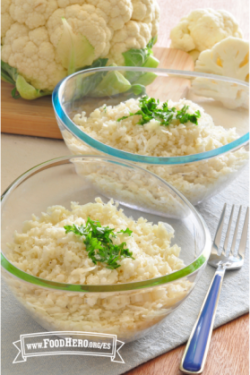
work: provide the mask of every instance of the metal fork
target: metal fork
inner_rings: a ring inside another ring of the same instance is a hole
[[[203,372],[204,367],[209,346],[218,302],[224,275],[226,270],[235,270],[241,268],[244,262],[244,254],[246,246],[248,226],[249,216],[249,208],[247,208],[240,242],[238,249],[236,249],[236,242],[242,208],[242,206],[240,206],[231,246],[229,250],[229,244],[230,230],[232,222],[234,210],[234,204],[232,207],[222,251],[219,251],[226,209],[226,203],[223,208],[216,232],[212,247],[212,249],[208,264],[217,269],[213,278],[197,319],[192,331],[184,352],[180,367],[180,370],[186,374],[199,374]]]

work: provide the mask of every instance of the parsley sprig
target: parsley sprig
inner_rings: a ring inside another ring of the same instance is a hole
[[[86,225],[69,225],[63,226],[67,233],[72,232],[76,235],[86,237],[82,242],[86,245],[86,249],[88,256],[92,261],[95,265],[97,262],[106,263],[106,268],[113,269],[120,267],[118,263],[122,258],[129,257],[133,259],[133,253],[128,250],[126,242],[122,242],[121,244],[117,245],[113,244],[112,237],[115,238],[116,234],[112,228],[106,227],[101,226],[99,221],[92,220],[88,217]],[[126,230],[122,230],[116,233],[121,233],[125,235],[129,236],[133,233],[128,227]]]
[[[198,119],[201,115],[199,110],[192,114],[187,113],[189,106],[185,105],[178,111],[175,107],[169,108],[168,106],[168,102],[164,102],[162,105],[162,108],[158,108],[159,103],[160,104],[159,100],[155,100],[154,98],[149,98],[147,95],[140,97],[139,102],[140,109],[135,113],[130,112],[129,116],[124,116],[118,119],[118,122],[127,118],[131,116],[140,115],[141,117],[138,123],[139,125],[143,125],[147,123],[151,120],[154,119],[160,122],[160,125],[167,126],[176,119],[178,122],[183,124],[190,121],[196,125],[198,125]]]

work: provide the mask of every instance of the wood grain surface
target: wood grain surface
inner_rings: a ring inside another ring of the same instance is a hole
[[[206,364],[203,375],[249,375],[249,359],[248,355],[249,351],[249,316],[247,314],[217,329],[213,333]],[[125,373],[128,375],[180,375],[182,374],[179,367],[185,346],[181,346],[138,367],[133,370]]]
[[[62,138],[61,134],[56,121],[51,101],[51,97],[44,97],[33,101],[29,101],[21,99],[13,99],[11,95],[11,90],[13,86],[7,83],[3,82],[1,87],[2,99],[2,110],[1,115],[2,121],[1,132],[3,133],[27,135],[60,139]],[[193,62],[189,55],[183,51],[158,47],[154,47],[154,54],[160,61],[159,67],[164,68],[182,70],[193,70]],[[170,78],[169,83],[170,87],[165,87],[166,90],[171,89],[171,82],[173,83],[173,87],[177,87]],[[187,80],[183,80],[183,87],[179,88],[185,90],[187,87]],[[173,98],[172,99],[180,100],[178,98]]]

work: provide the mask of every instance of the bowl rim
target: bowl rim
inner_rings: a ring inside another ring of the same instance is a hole
[[[72,155],[50,159],[31,168],[19,176],[4,192],[1,197],[2,206],[10,195],[12,191],[27,179],[40,172],[48,168],[54,167],[66,164],[70,164],[71,159],[79,158],[84,159],[93,158],[97,160],[101,159],[108,162],[118,163],[118,164],[129,168],[138,169],[156,178],[173,191],[189,208],[196,216],[203,230],[205,241],[203,249],[193,262],[181,269],[166,275],[154,278],[136,282],[117,284],[89,285],[61,283],[41,278],[27,273],[12,264],[1,251],[1,266],[9,273],[15,277],[30,284],[45,288],[61,291],[66,291],[90,293],[101,293],[129,291],[154,287],[163,285],[174,281],[179,280],[200,270],[206,265],[211,252],[211,238],[209,230],[204,220],[195,208],[180,192],[165,181],[153,173],[145,170],[144,168],[137,166],[132,163],[122,162],[118,159],[111,158],[106,156],[88,155]]]
[[[184,156],[168,157],[161,157],[141,155],[136,154],[117,149],[107,145],[93,138],[80,129],[70,118],[65,111],[62,102],[63,89],[68,81],[74,77],[100,71],[110,71],[123,70],[130,71],[151,72],[160,73],[165,76],[172,75],[185,77],[191,77],[195,78],[199,77],[211,79],[240,85],[245,87],[249,87],[249,84],[243,81],[222,76],[196,72],[188,71],[182,71],[169,69],[153,68],[127,67],[117,66],[115,67],[105,67],[89,69],[85,71],[80,71],[68,76],[58,83],[52,94],[52,102],[57,120],[59,119],[70,132],[72,134],[92,148],[107,155],[129,161],[138,162],[143,164],[166,165],[177,165],[197,162],[213,158],[231,151],[235,151],[241,147],[249,143],[249,132],[235,140],[225,145],[215,149],[201,153]]]

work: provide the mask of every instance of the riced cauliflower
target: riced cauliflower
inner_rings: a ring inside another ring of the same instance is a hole
[[[73,119],[74,123],[80,127],[80,129],[93,138],[105,144],[118,149],[140,155],[162,157],[168,157],[190,155],[205,152],[217,148],[238,138],[235,128],[228,131],[221,126],[215,126],[211,117],[205,112],[203,108],[189,100],[182,99],[178,102],[167,101],[170,108],[182,109],[186,104],[189,108],[187,113],[195,113],[198,109],[202,115],[198,120],[198,125],[190,122],[183,124],[170,123],[168,126],[161,126],[159,121],[154,119],[143,125],[137,124],[141,115],[131,116],[121,121],[117,121],[123,117],[140,110],[139,99],[130,99],[115,106],[103,106],[95,110],[87,117],[85,112],[75,115]]]
[[[188,113],[195,113],[198,109],[201,114],[197,125],[190,122],[183,124],[171,124],[163,127],[157,120],[152,120],[144,125],[138,125],[139,115],[129,117],[121,121],[116,121],[121,117],[128,116],[130,112],[135,113],[140,109],[138,99],[130,99],[115,106],[102,106],[94,111],[87,117],[85,112],[75,115],[73,120],[80,129],[93,138],[111,147],[135,154],[148,156],[167,157],[185,156],[209,151],[225,145],[239,138],[235,128],[228,129],[215,125],[212,118],[199,106],[191,101],[183,99],[176,103],[169,101],[168,105],[180,110],[185,104],[189,106]],[[229,175],[234,176],[246,163],[248,159],[248,152],[242,147],[240,150],[195,163],[175,165],[167,164],[157,165],[143,164],[142,166],[150,171],[155,173],[178,189],[182,193],[194,204],[208,197],[216,190],[218,191],[223,188]],[[99,153],[77,139],[66,130],[62,132],[66,143],[73,154]],[[143,182],[137,181],[137,190]],[[101,175],[95,177],[101,181]]]
[[[1,6],[2,20],[1,32],[2,42],[2,79],[15,85],[20,95],[26,99],[34,99],[51,93],[57,83],[63,78],[81,68],[94,64],[93,66],[104,66],[108,64],[126,65],[123,53],[135,54],[134,49],[140,50],[135,53],[151,55],[151,47],[147,48],[149,44],[156,41],[159,21],[159,7],[156,0],[38,0],[2,0]]]
[[[215,44],[229,36],[232,36],[238,38],[244,38],[238,24],[232,14],[224,10],[215,10],[208,8],[206,9],[198,9],[191,12],[186,16],[181,19],[179,24],[172,29],[170,34],[171,42],[171,47],[179,49],[189,53],[195,61],[201,52],[207,49],[211,49]]]
[[[73,202],[70,211],[61,206],[51,206],[40,218],[33,216],[32,220],[25,222],[23,233],[15,233],[15,240],[10,246],[8,258],[16,266],[26,272],[45,279],[74,284],[115,284],[139,281],[165,275],[183,267],[185,263],[179,258],[180,248],[176,245],[169,245],[175,231],[167,229],[164,223],[153,225],[143,218],[139,218],[137,222],[128,217],[111,202],[104,204],[100,198],[96,198],[96,203],[90,203],[82,206]],[[85,225],[88,217],[92,220],[99,220],[102,226],[114,228],[117,236],[114,243],[118,244],[125,241],[134,258],[125,258],[120,261],[120,267],[113,270],[106,268],[104,264],[98,262],[96,266],[89,257],[82,239],[71,232],[67,234],[63,226],[70,225]],[[128,228],[133,232],[131,236],[117,232]]]
[[[153,278],[171,273],[184,267],[184,263],[179,257],[181,248],[171,244],[174,234],[173,228],[167,224],[161,223],[154,225],[142,217],[135,221],[127,216],[111,201],[105,205],[100,198],[96,198],[96,202],[87,204],[82,206],[76,203],[72,203],[70,211],[61,206],[51,206],[39,217],[33,216],[31,220],[25,222],[22,233],[15,233],[14,242],[9,244],[7,256],[10,262],[25,272],[44,279],[64,283],[87,285],[98,285],[128,283]],[[113,293],[76,293],[44,289],[32,284],[21,283],[11,278],[8,282],[17,296],[36,318],[40,320],[42,325],[54,330],[71,330],[93,332],[114,333],[126,340],[134,339],[143,330],[153,325],[164,318],[178,302],[182,300],[192,288],[192,283],[184,279],[155,288]],[[101,263],[94,264],[88,256],[82,239],[71,232],[67,234],[63,226],[73,224],[84,225],[88,217],[114,229],[117,235],[114,241],[118,243],[125,241],[134,258],[125,258],[121,260],[119,269],[108,269]],[[117,234],[121,229],[125,230],[128,226],[133,233],[129,237],[125,234]]]

